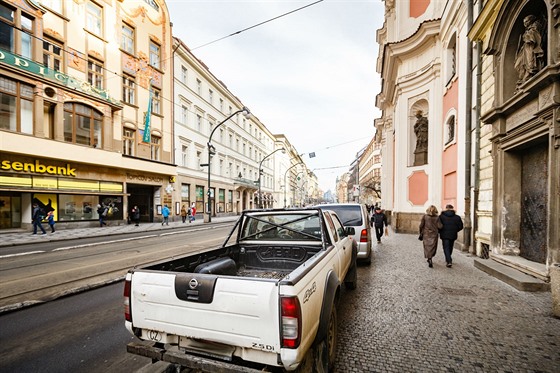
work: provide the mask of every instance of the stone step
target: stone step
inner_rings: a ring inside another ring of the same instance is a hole
[[[477,268],[502,281],[512,286],[518,290],[531,292],[550,291],[550,284],[537,278],[528,275],[513,268],[497,262],[491,259],[486,259],[474,258],[474,267]]]

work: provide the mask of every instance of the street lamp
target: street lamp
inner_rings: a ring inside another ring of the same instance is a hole
[[[284,178],[284,208],[286,208],[286,194],[287,190],[286,177],[289,170],[300,164],[303,164],[303,161],[301,161],[291,166],[286,170]]]
[[[259,204],[259,208],[262,208],[262,204],[261,185],[261,176],[263,171],[262,169],[262,165],[265,159],[266,159],[278,151],[283,151],[281,152],[285,153],[286,149],[282,147],[282,148],[277,149],[272,152],[264,157],[260,162],[259,167],[259,172],[258,183],[259,187],[258,192]]]
[[[238,110],[230,115],[213,128],[208,139],[207,145],[208,149],[208,164],[201,164],[201,166],[208,166],[208,181],[207,200],[208,206],[207,211],[208,217],[207,222],[211,222],[212,207],[211,204],[211,158],[216,152],[215,147],[211,144],[211,140],[214,133],[220,126],[237,114],[242,113],[248,119],[250,115],[250,112],[248,108],[244,106],[242,109]]]

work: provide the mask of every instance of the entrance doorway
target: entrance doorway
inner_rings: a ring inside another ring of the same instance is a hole
[[[21,227],[21,221],[22,217],[21,208],[21,197],[19,193],[2,192],[0,195],[0,229],[19,228]]]
[[[140,213],[140,222],[153,222],[154,216],[153,205],[154,191],[154,187],[150,186],[134,184],[127,184],[128,202],[128,215],[130,215],[130,211],[135,205],[139,207]]]
[[[547,190],[548,180],[548,143],[543,143],[524,150],[521,154],[521,199],[520,256],[532,261],[544,264],[546,262],[547,248],[547,228],[548,194]]]

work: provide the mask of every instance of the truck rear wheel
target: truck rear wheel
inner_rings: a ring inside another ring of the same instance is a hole
[[[329,320],[327,334],[325,340],[325,347],[327,356],[327,368],[323,371],[334,372],[337,349],[337,339],[338,335],[337,330],[337,314],[336,309],[333,305],[331,312]]]

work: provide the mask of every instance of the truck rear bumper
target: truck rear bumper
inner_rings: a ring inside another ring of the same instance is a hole
[[[132,342],[127,345],[127,352],[157,360],[180,365],[186,367],[204,372],[227,373],[233,372],[240,373],[262,373],[261,369],[250,368],[234,364],[229,362],[216,360],[199,356],[188,354],[180,351],[175,347],[167,350],[163,348],[156,347],[154,343],[147,344],[145,343]]]

